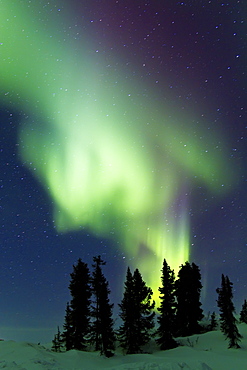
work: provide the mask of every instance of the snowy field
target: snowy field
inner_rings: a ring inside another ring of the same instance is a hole
[[[196,335],[186,338],[180,338],[181,346],[175,349],[167,351],[158,351],[156,345],[153,343],[146,348],[147,354],[129,355],[124,356],[119,349],[117,350],[115,356],[109,359],[102,356],[98,353],[79,352],[74,350],[62,353],[55,353],[50,350],[51,345],[41,345],[23,342],[5,341],[0,342],[0,368],[11,369],[31,370],[40,369],[48,369],[75,370],[79,369],[88,370],[107,369],[112,370],[116,369],[127,370],[175,370],[186,369],[201,370],[247,370],[247,325],[242,323],[239,327],[240,332],[244,337],[241,343],[241,349],[227,349],[228,345],[220,331],[209,332],[201,335]]]

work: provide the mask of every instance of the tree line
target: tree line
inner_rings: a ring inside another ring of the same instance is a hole
[[[62,333],[59,328],[54,337],[52,348],[57,351],[76,349],[77,350],[95,350],[108,357],[113,357],[117,341],[126,354],[142,353],[144,345],[154,337],[161,350],[171,349],[178,346],[177,337],[188,336],[201,333],[205,330],[200,323],[204,316],[201,306],[200,297],[202,286],[200,268],[194,263],[185,262],[180,268],[176,280],[174,272],[164,258],[161,274],[161,284],[158,289],[160,301],[158,308],[157,324],[155,329],[155,303],[152,297],[153,293],[151,288],[146,285],[139,270],[135,269],[133,274],[128,266],[124,286],[123,297],[119,305],[119,316],[121,320],[121,324],[117,330],[114,326],[113,313],[113,306],[109,298],[110,291],[108,282],[103,273],[102,268],[105,264],[100,255],[93,258],[93,270],[91,275],[88,265],[79,259],[76,265],[73,265],[69,287],[71,298],[66,307],[64,323]],[[221,287],[216,290],[218,297],[217,303],[220,311],[220,329],[229,341],[229,348],[239,348],[241,336],[236,325],[237,321],[234,315],[235,311],[233,301],[232,284],[227,276],[222,275]],[[247,303],[245,299],[240,315],[240,321],[247,323]],[[210,319],[210,324],[207,330],[214,330],[218,325],[214,311]]]

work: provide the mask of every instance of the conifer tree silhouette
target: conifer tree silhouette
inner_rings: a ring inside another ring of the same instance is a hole
[[[157,331],[158,337],[156,341],[160,346],[160,349],[163,350],[169,349],[177,347],[177,342],[173,339],[175,332],[175,308],[176,310],[175,301],[175,276],[174,272],[168,265],[165,258],[163,262],[161,281],[161,287],[159,288],[160,296],[161,303],[158,309],[160,315],[157,320],[159,325]]]
[[[229,348],[240,348],[239,342],[240,342],[242,337],[239,332],[236,323],[236,319],[234,315],[235,311],[234,305],[232,301],[233,297],[232,288],[232,284],[227,276],[222,275],[221,288],[217,288],[216,291],[218,294],[218,298],[217,302],[220,312],[220,326],[221,330],[227,339],[229,339]]]
[[[67,302],[65,317],[65,321],[63,327],[64,330],[61,336],[62,336],[62,339],[65,346],[66,351],[68,351],[74,348],[73,343],[73,327],[72,323],[71,310],[69,302]]]
[[[187,262],[183,265],[181,265],[178,275],[178,279],[175,283],[176,290],[177,306],[176,320],[177,332],[177,336],[185,336],[194,334],[199,333],[201,329],[199,323],[203,316],[200,299],[200,294],[202,287],[201,280],[201,276],[199,268],[196,264]]]
[[[246,299],[245,299],[240,312],[240,317],[239,321],[242,323],[247,323],[247,303]]]
[[[125,289],[122,301],[119,305],[120,309],[120,317],[123,322],[118,331],[120,344],[127,354],[141,353],[143,344],[147,344],[151,337],[151,331],[154,327],[154,317],[155,313],[153,311],[155,305],[155,301],[151,302],[152,294],[153,294],[151,288],[147,287],[138,269],[135,270],[133,275],[132,275],[128,266],[125,284]]]
[[[55,334],[54,339],[52,341],[52,351],[56,352],[60,352],[62,351],[63,343],[63,342],[62,338],[61,333],[58,325],[57,330],[57,334]]]
[[[78,259],[77,264],[73,266],[73,272],[70,274],[71,278],[69,286],[70,293],[72,298],[69,305],[67,305],[66,315],[65,320],[65,329],[63,335],[65,339],[66,349],[73,349],[82,350],[86,349],[89,340],[90,326],[90,319],[91,311],[90,313],[91,296],[90,273],[87,264]]]
[[[213,312],[210,317],[210,321],[209,330],[212,331],[216,329],[218,325],[216,318],[216,316],[215,312]]]
[[[92,316],[94,319],[91,329],[91,341],[95,346],[95,350],[100,350],[101,354],[103,354],[108,357],[112,356],[115,348],[115,335],[113,327],[114,321],[113,323],[112,314],[113,304],[110,304],[109,298],[110,290],[108,286],[108,282],[102,272],[102,266],[106,263],[101,259],[101,255],[93,258],[94,264],[93,263],[92,286],[92,290],[94,298],[94,304],[92,310]]]

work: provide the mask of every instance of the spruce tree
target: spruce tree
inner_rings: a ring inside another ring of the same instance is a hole
[[[63,327],[64,330],[61,336],[62,336],[62,340],[65,346],[66,351],[68,351],[74,348],[73,341],[73,328],[72,321],[71,310],[69,302],[67,302],[65,317],[65,321]]]
[[[125,350],[127,354],[139,353],[142,351],[142,347],[151,339],[151,332],[154,327],[154,317],[155,313],[153,311],[155,305],[154,301],[150,302],[153,294],[151,288],[147,287],[138,269],[135,270],[133,276],[128,267],[126,279],[124,295],[122,300],[119,305],[120,309],[120,316],[123,322],[119,329],[119,339],[121,347]]]
[[[213,312],[210,317],[210,321],[209,330],[212,331],[216,329],[218,324],[216,318],[216,316],[215,312]]]
[[[185,336],[195,334],[200,332],[201,328],[199,322],[203,317],[203,312],[201,308],[200,295],[202,287],[201,280],[201,276],[199,268],[196,264],[187,262],[183,265],[181,265],[178,275],[178,279],[175,283],[176,291],[177,306],[176,319],[176,332],[178,336]]]
[[[218,298],[217,302],[220,312],[220,326],[221,330],[226,337],[229,341],[229,348],[240,348],[239,343],[242,337],[239,332],[236,323],[236,319],[234,315],[235,311],[234,305],[232,301],[233,297],[232,288],[232,284],[227,276],[222,275],[221,288],[217,288],[216,291],[218,294]]]
[[[246,323],[247,325],[247,303],[246,299],[245,299],[240,312],[240,317],[239,321],[242,323]]]
[[[57,352],[61,352],[63,344],[63,342],[61,334],[59,327],[58,325],[57,330],[57,334],[55,334],[54,339],[52,341],[52,351]]]
[[[115,335],[113,327],[114,322],[112,316],[113,304],[110,304],[109,298],[110,290],[108,286],[108,283],[104,275],[103,275],[101,266],[106,265],[99,255],[98,257],[93,257],[94,265],[93,263],[92,286],[92,290],[94,297],[94,303],[92,311],[92,316],[94,319],[91,329],[91,340],[95,346],[95,350],[100,350],[101,354],[103,354],[108,357],[112,356],[115,348]]]
[[[73,266],[73,271],[70,275],[71,279],[69,286],[70,293],[72,298],[70,302],[69,315],[69,325],[71,326],[69,329],[71,336],[71,344],[73,349],[82,350],[86,349],[88,343],[90,330],[90,319],[91,311],[90,313],[91,296],[90,273],[87,264],[83,262],[80,258],[75,266]]]
[[[163,350],[169,349],[177,347],[177,343],[173,338],[175,331],[175,276],[174,272],[168,265],[164,258],[163,264],[161,280],[162,285],[159,289],[161,302],[158,310],[160,314],[157,320],[159,325],[157,331],[158,337],[156,341],[160,346],[160,349]]]
[[[133,303],[134,303],[134,293],[133,276],[131,272],[129,267],[128,267],[126,276],[126,280],[124,284],[124,292],[122,301],[119,305],[120,311],[119,315],[123,322],[118,331],[118,336],[120,343],[121,347],[125,350],[127,354],[135,353],[139,351],[136,347],[135,337],[136,329],[136,321]]]

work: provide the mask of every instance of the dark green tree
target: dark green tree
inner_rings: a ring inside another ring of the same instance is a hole
[[[92,324],[91,331],[91,341],[95,346],[95,350],[99,351],[103,354],[108,357],[112,356],[115,348],[115,335],[113,327],[114,322],[112,316],[113,304],[110,304],[109,298],[110,290],[108,286],[108,283],[102,271],[102,267],[106,263],[101,259],[101,255],[93,258],[94,264],[93,263],[92,286],[92,290],[94,298],[93,306],[92,311],[92,316],[94,320]]]
[[[163,262],[161,281],[161,287],[159,288],[160,296],[160,306],[158,309],[160,315],[157,320],[158,320],[158,326],[157,333],[158,337],[156,341],[159,346],[161,350],[171,349],[177,347],[177,344],[173,337],[175,333],[175,308],[176,310],[175,301],[175,276],[174,272],[168,265],[165,258]]]
[[[215,312],[213,312],[210,317],[210,319],[209,330],[212,331],[216,329],[218,325],[216,318],[216,316]]]
[[[120,317],[123,322],[118,331],[120,344],[127,354],[141,353],[143,346],[150,340],[154,326],[154,317],[155,313],[153,311],[155,305],[155,301],[151,301],[153,295],[151,288],[147,287],[138,269],[135,270],[133,276],[128,267],[126,278],[124,295],[122,300],[119,305],[120,309]]]
[[[90,275],[89,270],[87,264],[78,259],[77,264],[73,266],[73,272],[70,274],[71,278],[69,286],[70,293],[72,298],[70,302],[69,321],[69,325],[71,326],[69,330],[71,335],[72,347],[74,349],[81,350],[85,350],[89,341],[90,325],[91,309],[90,311],[91,300],[92,290],[91,292]]]
[[[176,332],[178,336],[185,336],[195,334],[200,332],[201,328],[199,322],[203,317],[203,312],[201,308],[200,295],[202,287],[201,280],[201,276],[199,268],[196,264],[187,262],[183,265],[181,265],[178,275],[178,279],[175,283],[177,304],[176,321]]]
[[[239,321],[242,323],[247,323],[247,303],[246,299],[245,299],[240,312],[240,317]]]
[[[74,348],[73,341],[73,334],[74,330],[73,328],[72,321],[71,310],[69,302],[67,302],[65,317],[65,321],[63,327],[64,330],[61,336],[62,338],[62,340],[65,346],[66,351],[68,351]]]
[[[54,339],[52,341],[52,351],[57,352],[61,352],[63,347],[63,342],[61,334],[59,327],[58,325],[57,330],[57,334],[55,334]]]
[[[230,281],[228,277],[222,274],[221,288],[217,288],[216,291],[218,294],[218,298],[217,302],[220,312],[220,326],[221,330],[225,336],[229,341],[229,348],[240,348],[239,342],[240,342],[242,337],[239,332],[236,323],[236,319],[234,315],[235,311],[234,305],[232,299],[233,299],[232,286],[233,285]]]
[[[123,322],[118,331],[118,338],[120,342],[121,347],[126,350],[127,354],[132,353],[136,353],[137,350],[135,340],[136,325],[134,309],[133,305],[134,301],[134,291],[133,276],[131,272],[129,267],[128,267],[126,276],[126,280],[124,284],[124,292],[122,301],[119,305],[120,311],[119,315]]]

